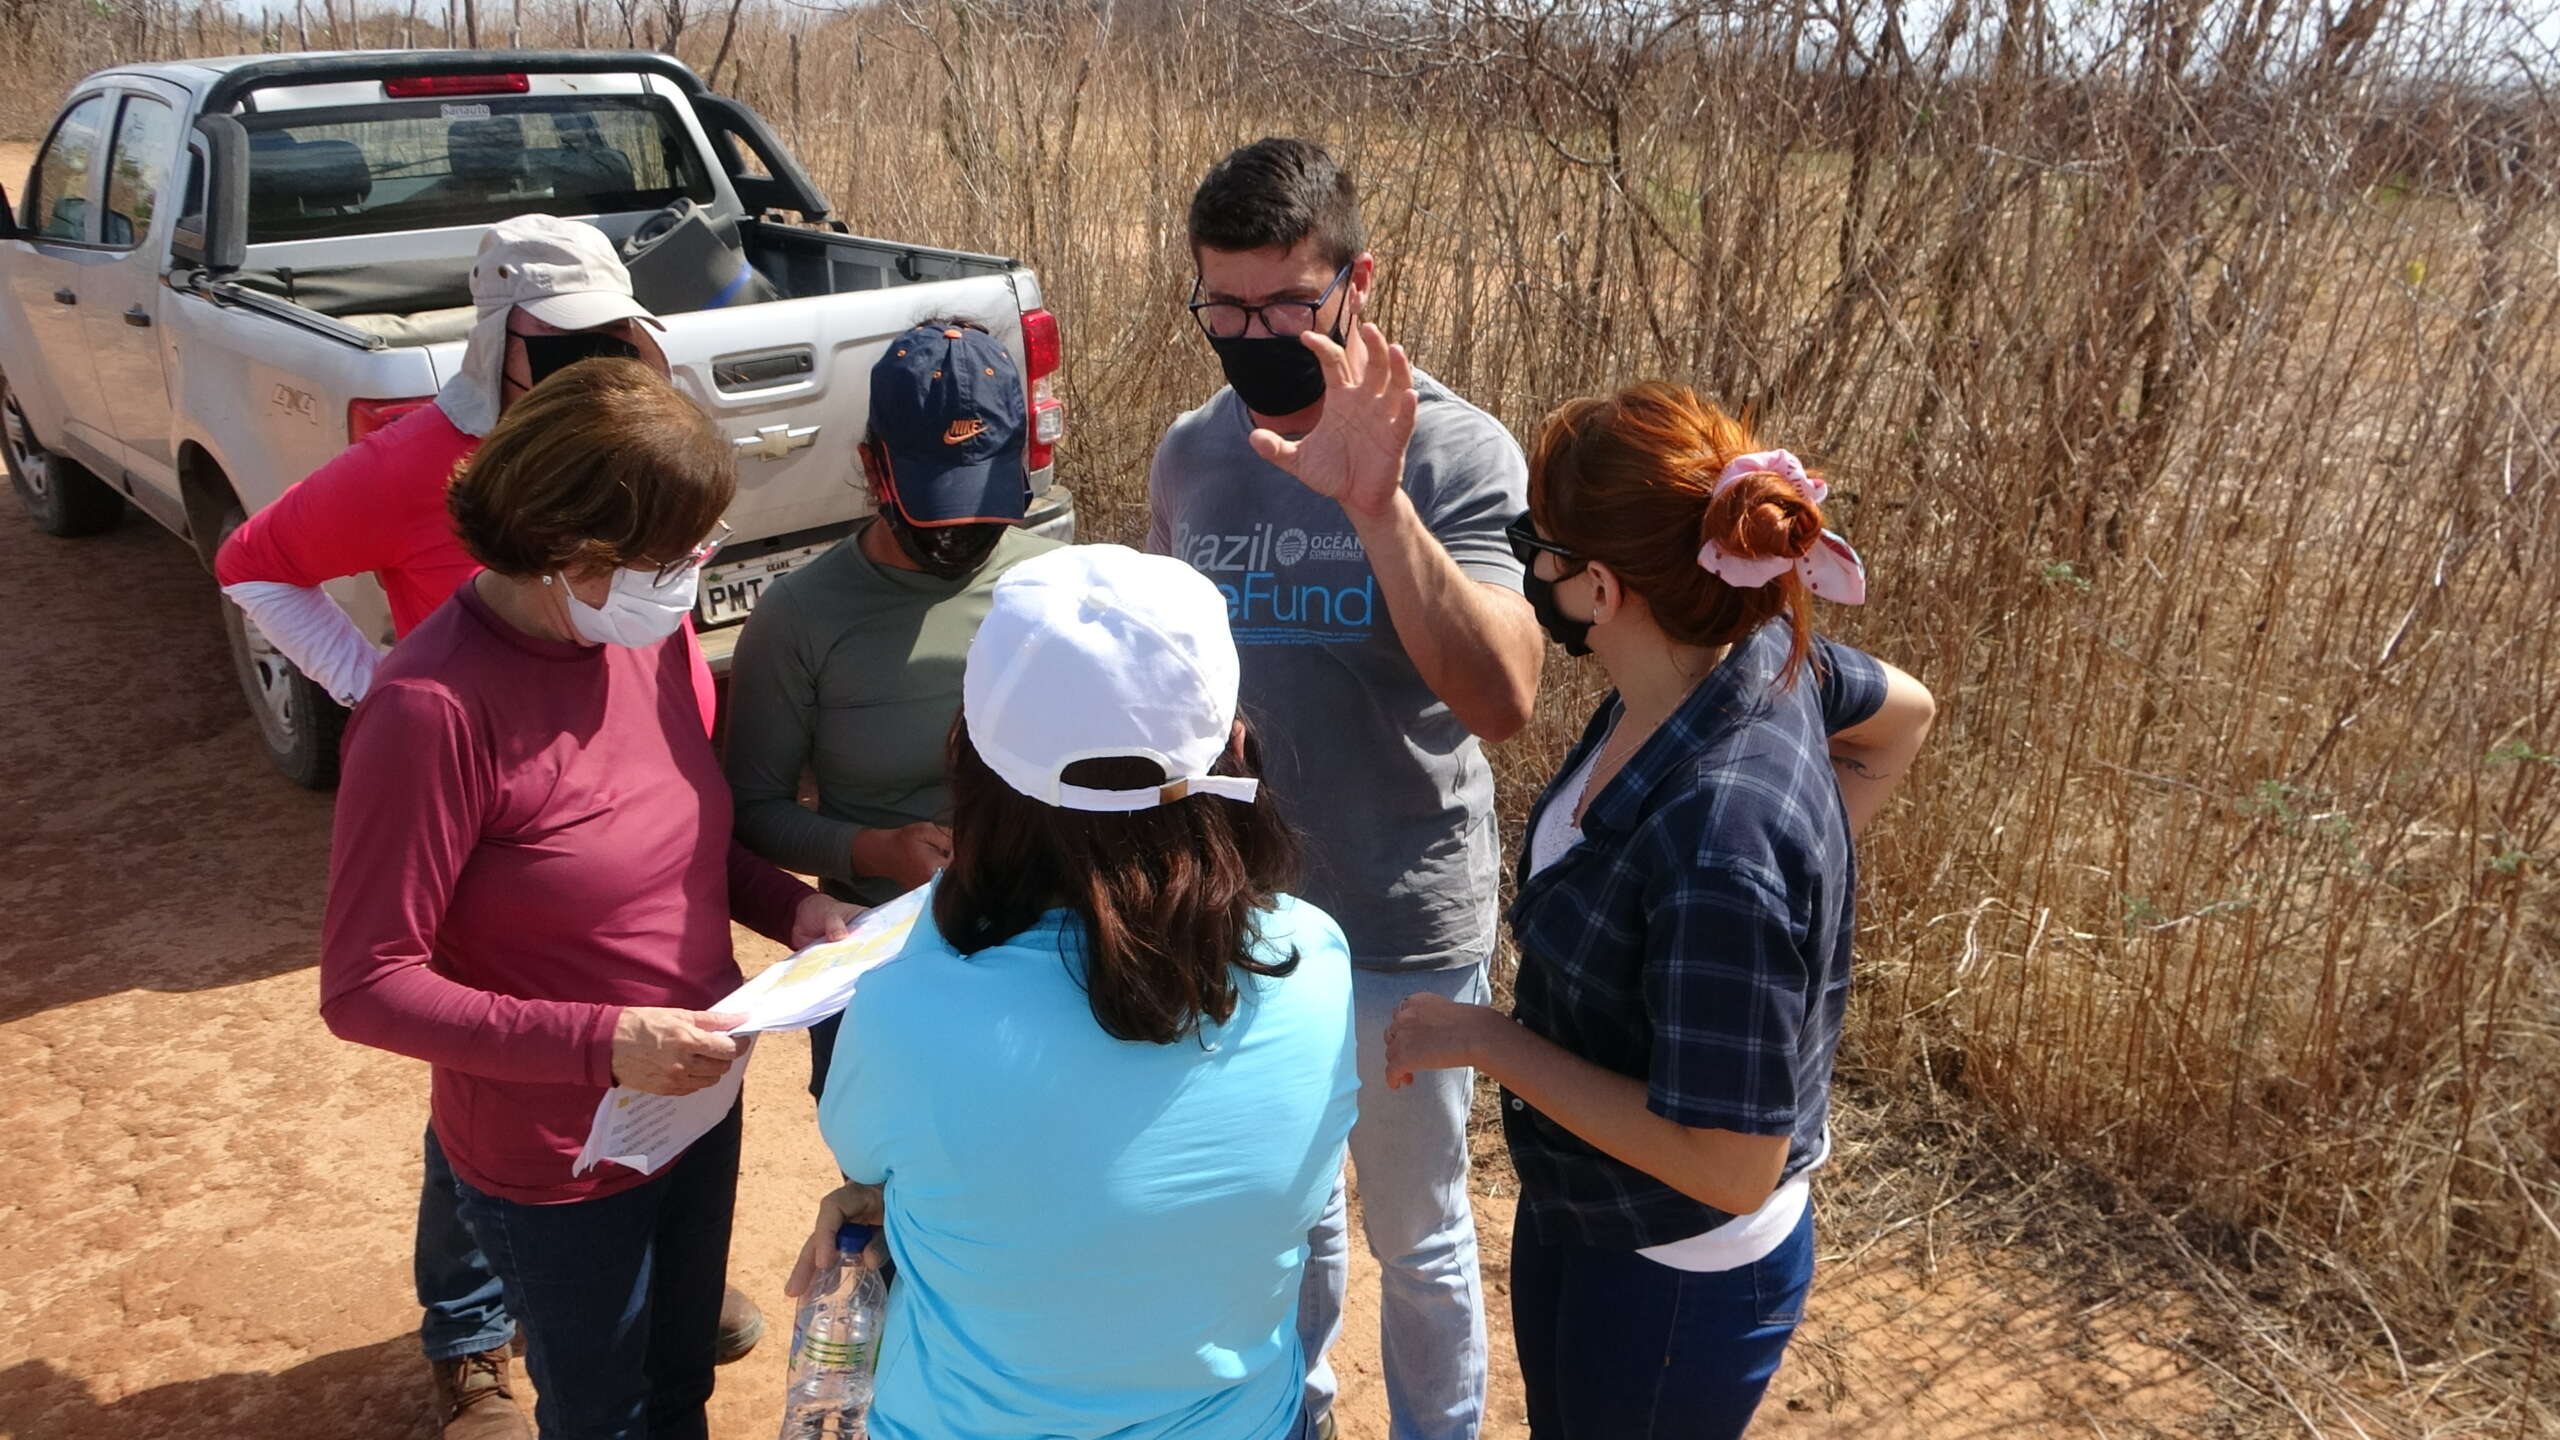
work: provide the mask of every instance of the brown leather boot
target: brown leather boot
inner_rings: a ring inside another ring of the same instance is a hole
[[[506,1346],[499,1347],[432,1364],[435,1412],[441,1426],[441,1440],[533,1440],[534,1433],[515,1403],[511,1387],[511,1362]]]
[[[765,1329],[765,1320],[756,1304],[739,1289],[729,1286],[725,1289],[719,1317],[715,1357],[715,1364],[727,1365],[745,1357],[760,1341]]]

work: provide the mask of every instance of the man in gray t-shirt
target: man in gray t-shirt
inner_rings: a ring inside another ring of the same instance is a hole
[[[1169,427],[1151,463],[1149,549],[1186,559],[1223,589],[1243,666],[1241,707],[1264,744],[1266,793],[1307,839],[1304,894],[1339,921],[1353,950],[1362,1096],[1349,1150],[1360,1178],[1366,1236],[1382,1267],[1384,1355],[1394,1440],[1449,1440],[1476,1435],[1484,1406],[1485,1338],[1465,1162],[1471,1071],[1427,1072],[1400,1092],[1383,1085],[1383,1029],[1399,1003],[1419,990],[1483,1003],[1499,879],[1492,778],[1478,741],[1506,739],[1528,720],[1544,646],[1502,530],[1526,505],[1526,458],[1499,422],[1419,373],[1402,487],[1369,493],[1283,453],[1323,420],[1325,377],[1304,333],[1352,339],[1374,278],[1350,178],[1316,145],[1272,138],[1230,153],[1203,180],[1190,207],[1190,234],[1199,274],[1191,311],[1231,383]],[[1311,1243],[1299,1322],[1308,1365],[1307,1403],[1327,1433],[1335,1380],[1323,1356],[1339,1328],[1347,1266],[1340,1193]]]

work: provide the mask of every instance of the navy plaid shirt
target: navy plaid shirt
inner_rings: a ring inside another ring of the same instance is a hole
[[[1850,978],[1855,864],[1825,737],[1873,714],[1884,702],[1884,671],[1863,653],[1822,640],[1792,689],[1778,685],[1792,636],[1781,618],[1739,643],[1586,806],[1582,840],[1541,873],[1520,876],[1510,919],[1521,957],[1514,1017],[1529,1029],[1594,1064],[1647,1082],[1649,1109],[1682,1125],[1790,1137],[1787,1176],[1813,1165],[1823,1152],[1831,1076]],[[1502,1114],[1534,1235],[1540,1242],[1632,1250],[1692,1237],[1732,1218],[1597,1150],[1506,1090]],[[1618,718],[1616,695],[1605,700],[1530,817],[1529,832]]]

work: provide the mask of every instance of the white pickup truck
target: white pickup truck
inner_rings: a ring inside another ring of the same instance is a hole
[[[191,543],[207,564],[227,530],[356,439],[432,396],[459,365],[470,317],[467,268],[487,224],[534,211],[591,222],[622,243],[682,216],[690,247],[632,261],[635,292],[667,321],[661,343],[679,383],[735,438],[741,461],[732,537],[705,578],[696,623],[717,669],[765,580],[819,554],[869,508],[855,449],[865,430],[869,369],[889,338],[923,318],[964,317],[988,326],[1013,353],[1028,383],[1035,528],[1071,534],[1072,502],[1050,479],[1063,416],[1054,392],[1061,339],[1032,272],[1008,259],[854,237],[758,116],[668,56],[636,52],[424,51],[242,57],[116,67],[73,86],[13,210],[0,189],[0,409],[10,483],[39,529],[68,538],[114,526],[128,502]],[[235,664],[274,763],[302,784],[330,784],[344,713],[226,605]],[[389,640],[388,610],[369,576],[330,587],[366,632]]]

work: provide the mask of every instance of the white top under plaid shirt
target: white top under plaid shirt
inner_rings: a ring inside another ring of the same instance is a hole
[[[1849,983],[1856,865],[1825,737],[1872,715],[1884,702],[1884,671],[1864,653],[1817,639],[1810,668],[1789,688],[1779,682],[1793,636],[1782,617],[1738,644],[1586,806],[1582,841],[1542,872],[1521,875],[1509,919],[1522,956],[1514,1018],[1534,1032],[1594,1064],[1647,1082],[1649,1109],[1682,1125],[1792,1137],[1785,1176],[1799,1174],[1823,1153],[1831,1075]],[[1595,1149],[1506,1090],[1502,1112],[1535,1239],[1629,1250],[1696,1236],[1732,1218]],[[1561,783],[1606,736],[1621,710],[1615,694],[1604,701],[1557,775]],[[1553,783],[1529,818],[1530,834],[1557,793]]]

